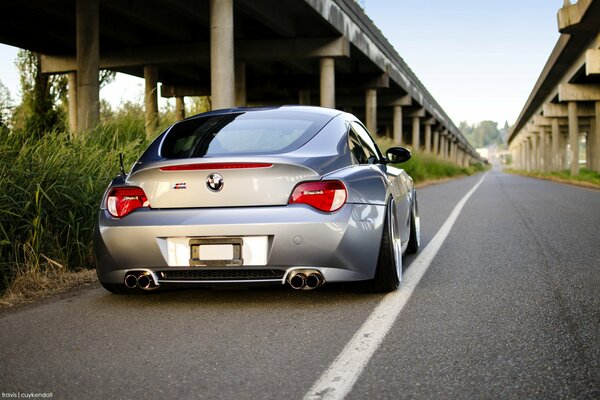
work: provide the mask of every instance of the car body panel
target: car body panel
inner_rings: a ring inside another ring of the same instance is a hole
[[[309,168],[299,165],[290,164],[291,159],[284,163],[277,159],[265,158],[258,159],[254,157],[257,162],[264,163],[269,167],[255,168],[227,169],[213,168],[202,170],[178,171],[165,171],[160,168],[164,166],[183,165],[182,163],[163,162],[153,163],[152,167],[136,171],[127,180],[127,184],[140,187],[146,192],[151,208],[185,208],[283,205],[287,204],[291,192],[298,182],[319,179],[319,174]],[[214,174],[218,174],[223,180],[222,188],[217,191],[207,190],[207,180]],[[208,160],[202,160],[188,159],[186,164],[192,163],[196,165],[209,164]],[[231,162],[231,159],[222,158],[210,159],[210,164]]]
[[[372,278],[375,264],[377,260],[378,246],[356,246],[360,242],[370,243],[380,241],[384,220],[385,206],[357,204],[347,204],[335,213],[324,213],[302,204],[273,207],[245,207],[210,209],[137,210],[130,214],[126,225],[103,210],[98,214],[100,228],[96,231],[95,244],[98,264],[103,266],[99,272],[100,280],[112,283],[122,282],[125,270],[135,269],[162,270],[169,267],[166,239],[172,237],[184,237],[191,238],[213,237],[222,238],[252,236],[268,236],[269,242],[267,265],[273,268],[324,267],[351,271],[346,280],[364,280]],[[339,274],[332,271],[332,275],[324,274],[328,281],[335,282]],[[248,268],[264,266],[243,265]],[[190,268],[190,265],[181,265],[180,268]]]

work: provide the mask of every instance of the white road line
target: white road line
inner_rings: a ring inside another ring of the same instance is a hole
[[[393,325],[395,321],[438,252],[449,233],[466,202],[482,183],[487,174],[485,174],[477,183],[458,203],[440,229],[429,243],[413,262],[404,276],[400,290],[386,295],[338,356],[305,396],[304,400],[324,399],[329,400],[341,400],[349,393],[363,370],[382,341]]]

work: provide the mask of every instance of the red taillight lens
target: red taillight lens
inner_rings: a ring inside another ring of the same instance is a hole
[[[118,218],[124,217],[136,209],[143,207],[150,207],[146,196],[143,190],[138,187],[119,187],[111,190],[107,199],[107,209],[112,216]]]
[[[305,182],[296,186],[289,200],[289,204],[300,203],[309,205],[319,210],[327,212],[333,212],[339,210],[345,203],[347,199],[347,191],[345,185],[340,181],[319,181],[315,182]]]

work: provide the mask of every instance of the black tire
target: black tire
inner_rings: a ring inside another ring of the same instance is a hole
[[[133,294],[136,292],[135,291],[128,288],[124,285],[120,284],[114,284],[104,283],[100,282],[103,288],[112,293],[121,295],[124,294]]]
[[[409,240],[406,251],[410,254],[414,254],[418,252],[420,245],[420,221],[418,209],[416,190],[413,194],[413,202],[411,208],[410,231]]]
[[[374,279],[368,281],[367,286],[368,291],[375,293],[385,293],[394,291],[399,287],[401,279],[402,263],[402,258],[399,250],[394,251],[394,246],[392,238],[396,231],[392,227],[396,222],[393,212],[394,202],[391,201],[386,215],[383,233],[381,242],[376,270]],[[399,262],[399,268],[396,267]]]

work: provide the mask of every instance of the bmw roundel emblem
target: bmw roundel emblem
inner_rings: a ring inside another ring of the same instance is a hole
[[[207,177],[206,182],[207,187],[210,191],[214,192],[218,192],[223,189],[224,184],[223,177],[219,174],[216,173],[212,173]]]

